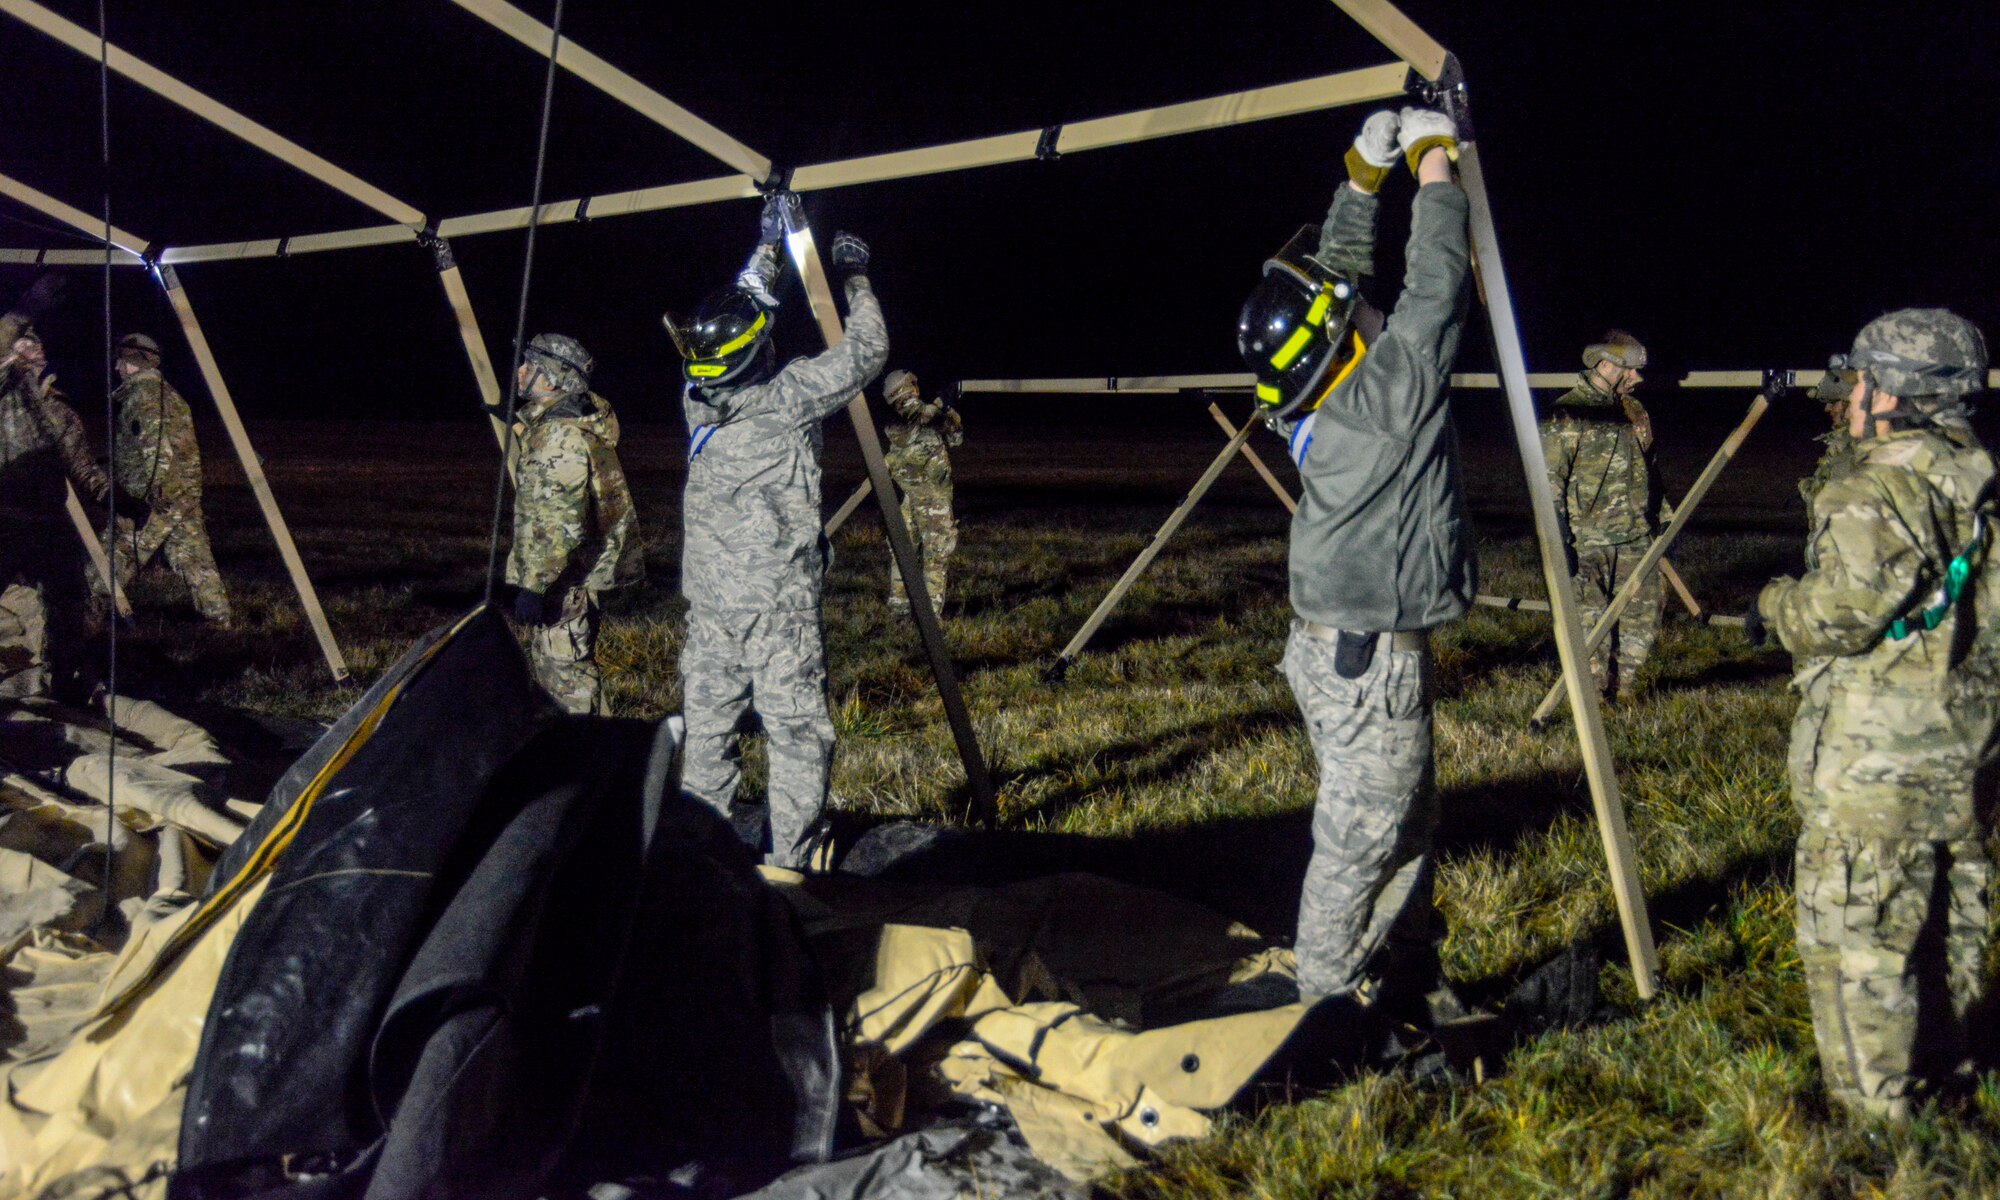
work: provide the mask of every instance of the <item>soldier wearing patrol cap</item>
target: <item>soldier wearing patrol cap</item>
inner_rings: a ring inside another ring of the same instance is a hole
[[[1870,322],[1833,368],[1856,373],[1847,413],[1858,460],[1816,494],[1805,576],[1773,580],[1745,618],[1752,643],[1771,633],[1795,656],[1802,701],[1793,734],[1792,789],[1804,822],[1795,859],[1797,935],[1826,1085],[1835,1101],[1861,1114],[1901,1121],[1929,1087],[1967,1069],[1966,1015],[1979,990],[1986,938],[2000,682],[2000,563],[1992,556],[1995,464],[1968,424],[1968,395],[1985,387],[1987,348],[1977,328],[1944,309],[1905,309]]]
[[[512,432],[518,451],[512,544],[505,579],[514,589],[513,616],[529,633],[530,664],[536,681],[568,712],[604,715],[608,710],[594,653],[603,593],[638,582],[643,574],[643,547],[630,492],[616,454],[621,429],[610,404],[588,388],[594,360],[573,337],[544,333],[529,341],[516,378],[520,400]]]
[[[201,507],[202,474],[199,449],[188,404],[160,374],[160,346],[146,333],[130,333],[118,342],[116,368],[122,382],[111,397],[118,428],[111,473],[122,493],[141,508],[136,519],[120,515],[111,552],[120,584],[125,584],[157,554],[163,554],[167,567],[186,584],[196,608],[208,620],[227,628],[232,620],[230,603],[214,559]]]
[[[1593,628],[1650,544],[1664,515],[1656,484],[1651,418],[1635,394],[1648,360],[1646,348],[1630,334],[1614,329],[1583,352],[1584,371],[1577,385],[1556,401],[1553,411],[1539,427],[1582,624]],[[1593,655],[1591,669],[1599,692],[1627,700],[1635,694],[1637,676],[1657,635],[1664,602],[1662,579],[1655,571],[1644,581],[1612,632]]]

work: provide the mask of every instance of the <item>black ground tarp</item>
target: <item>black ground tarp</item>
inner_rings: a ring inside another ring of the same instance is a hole
[[[293,820],[297,832],[274,866],[267,892],[237,938],[215,994],[192,1082],[172,1196],[182,1200],[267,1196],[539,1196],[594,1180],[706,1180],[704,1190],[735,1191],[829,1151],[840,1088],[831,1014],[789,910],[757,877],[749,854],[723,821],[678,797],[673,730],[637,722],[555,716],[537,699],[510,631],[485,610],[417,645],[280,783],[271,806],[224,866],[241,869]],[[317,796],[299,822],[299,795]]]

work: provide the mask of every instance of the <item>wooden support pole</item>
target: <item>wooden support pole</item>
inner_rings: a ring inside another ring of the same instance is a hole
[[[155,273],[180,322],[253,493],[273,537],[335,683],[347,682],[350,672],[284,518],[271,491],[260,461],[238,414],[208,342],[173,267],[160,264]]]
[[[854,513],[873,489],[872,481],[865,478],[861,482],[829,519],[824,529],[824,535],[830,540]]]
[[[1642,1000],[1656,994],[1658,964],[1636,860],[1595,689],[1588,670],[1589,655],[1571,591],[1558,521],[1528,380],[1526,364],[1484,178],[1479,145],[1462,122],[1458,178],[1470,202],[1470,230],[1474,260],[1479,264],[1497,360],[1530,497],[1563,674],[1574,712],[1581,753],[1637,993]],[[1338,0],[1347,11],[1368,10],[1378,19],[1393,7],[1373,0]],[[1382,30],[1364,20],[1370,31],[1388,40]]]
[[[1236,456],[1256,426],[1252,423],[1247,423],[1237,430],[1117,582],[1050,666],[1047,673],[1050,678],[1059,679],[1084,648],[1213,484],[1232,458]]]
[[[92,563],[102,579],[120,617],[131,618],[133,610],[118,581],[98,535],[92,527],[73,486],[66,482],[66,509]]]
[[[1238,444],[1239,451],[1283,504],[1288,512],[1297,513],[1297,502],[1246,440]],[[1217,404],[1211,402],[1208,406],[1209,413],[1233,443],[1239,429],[1226,416]]]
[[[1584,651],[1586,659],[1610,636],[1610,632],[1646,581],[1647,575],[1660,564],[1667,548],[1680,533],[1714,482],[1769,407],[1769,400],[1761,394],[1754,398],[1745,417],[1725,440],[1684,497],[1666,528],[1651,543],[1623,585],[1617,591],[1589,635]],[[1535,711],[1531,719],[1535,724],[1547,720],[1562,699],[1560,688],[1552,689]],[[1594,706],[1596,694],[1593,686],[1589,694]]]
[[[1693,620],[1701,621],[1705,619],[1703,610],[1669,559],[1662,557],[1659,564],[1659,570],[1664,581],[1677,597]]]
[[[955,668],[950,658],[933,600],[928,591],[918,551],[903,522],[879,437],[864,395],[858,393],[848,402],[848,414],[853,422],[895,560],[911,602],[910,609],[936,679],[942,704],[966,774],[970,800],[968,816],[975,821],[991,825],[998,818],[997,797],[962,696]],[[810,227],[802,223],[787,232],[787,248],[804,285],[809,305],[829,348],[841,340],[845,332]]]
[[[441,237],[433,237],[426,241],[433,254],[440,282],[448,303],[453,311],[461,341],[499,448],[505,459],[510,479],[514,476],[515,466],[506,427],[500,415],[505,398],[496,375],[484,337],[448,241]]]

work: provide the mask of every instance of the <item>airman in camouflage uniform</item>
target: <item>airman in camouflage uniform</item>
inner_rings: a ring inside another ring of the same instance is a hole
[[[632,498],[616,454],[620,425],[609,403],[588,389],[593,359],[573,338],[543,333],[530,341],[517,378],[522,402],[512,430],[517,456],[513,538],[505,580],[515,588],[515,620],[529,630],[529,657],[535,680],[569,713],[607,714],[595,652],[602,593],[638,582],[643,574],[643,547]]]
[[[1614,330],[1584,352],[1585,371],[1576,387],[1557,400],[1554,412],[1540,424],[1541,438],[1584,628],[1592,628],[1629,577],[1657,531],[1662,506],[1656,489],[1651,418],[1634,394],[1647,360],[1646,348],[1628,334]],[[1657,635],[1665,599],[1661,576],[1650,573],[1592,659],[1591,671],[1599,691],[1627,700],[1635,693],[1637,676]],[[1615,680],[1610,671],[1614,655],[1618,665]]]
[[[112,472],[122,492],[146,507],[143,525],[121,515],[111,552],[121,587],[162,550],[168,567],[186,583],[198,611],[207,619],[226,627],[231,624],[231,607],[206,533],[201,504],[202,470],[189,406],[160,373],[160,350],[148,335],[133,333],[120,340],[117,368],[123,381],[112,397],[118,427]]]
[[[686,734],[681,783],[686,794],[727,814],[740,783],[738,723],[754,707],[767,737],[771,861],[778,866],[804,867],[811,853],[810,834],[826,808],[835,735],[828,709],[820,594],[830,552],[820,531],[822,420],[839,410],[882,370],[889,348],[883,314],[866,277],[867,247],[851,235],[837,234],[830,262],[848,308],[845,336],[833,348],[776,369],[769,337],[772,309],[740,291],[712,296],[688,327],[667,323],[687,359],[683,407],[691,438],[684,502],[683,592],[689,604],[687,640],[681,657]],[[771,296],[777,264],[774,255],[763,258],[762,293]]]
[[[928,591],[937,610],[942,614],[949,568],[958,543],[958,527],[953,513],[951,465],[948,451],[964,442],[959,414],[941,398],[927,405],[922,401],[916,377],[908,371],[891,371],[885,378],[884,395],[897,419],[887,425],[888,470],[902,493],[902,517],[920,551]],[[909,603],[900,571],[890,562],[890,605],[899,612],[907,612]]]
[[[79,699],[86,684],[81,652],[86,597],[84,548],[66,511],[68,483],[84,497],[101,502],[109,496],[110,479],[91,457],[81,421],[53,386],[42,343],[23,313],[0,315],[0,344],[6,360],[0,380],[0,532],[0,692],[7,695],[29,695],[51,692],[65,699]]]
[[[1746,618],[1746,632],[1757,642],[1768,628],[1799,661],[1802,702],[1793,740],[1793,788],[1803,821],[1796,859],[1797,932],[1825,1080],[1833,1099],[1860,1113],[1900,1121],[1925,1085],[1964,1067],[1966,1011],[1977,995],[1986,936],[2000,681],[2000,561],[1992,557],[1995,464],[1967,424],[1966,393],[1983,387],[1987,357],[1983,338],[1969,323],[1944,310],[1901,310],[1865,326],[1841,364],[1858,371],[1848,425],[1859,446],[1856,466],[1830,480],[1815,499],[1805,576],[1773,580]]]

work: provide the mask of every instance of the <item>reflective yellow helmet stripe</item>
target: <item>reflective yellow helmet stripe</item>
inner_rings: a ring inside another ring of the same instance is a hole
[[[690,376],[698,378],[711,378],[723,374],[728,368],[726,364],[710,362],[706,363],[690,363],[687,368],[687,372]]]
[[[1332,302],[1332,291],[1330,286],[1322,285],[1320,292],[1306,314],[1305,323],[1316,328],[1322,325]]]
[[[1259,383],[1255,389],[1255,395],[1260,403],[1274,406],[1281,402],[1281,393],[1277,388],[1271,385]]]
[[[737,337],[717,348],[714,353],[704,357],[708,359],[723,358],[751,343],[767,323],[767,314],[760,310],[756,319],[746,331]]]
[[[1271,365],[1280,370],[1288,368],[1298,357],[1312,339],[1312,332],[1308,327],[1302,326],[1295,329],[1286,341],[1270,358]]]

